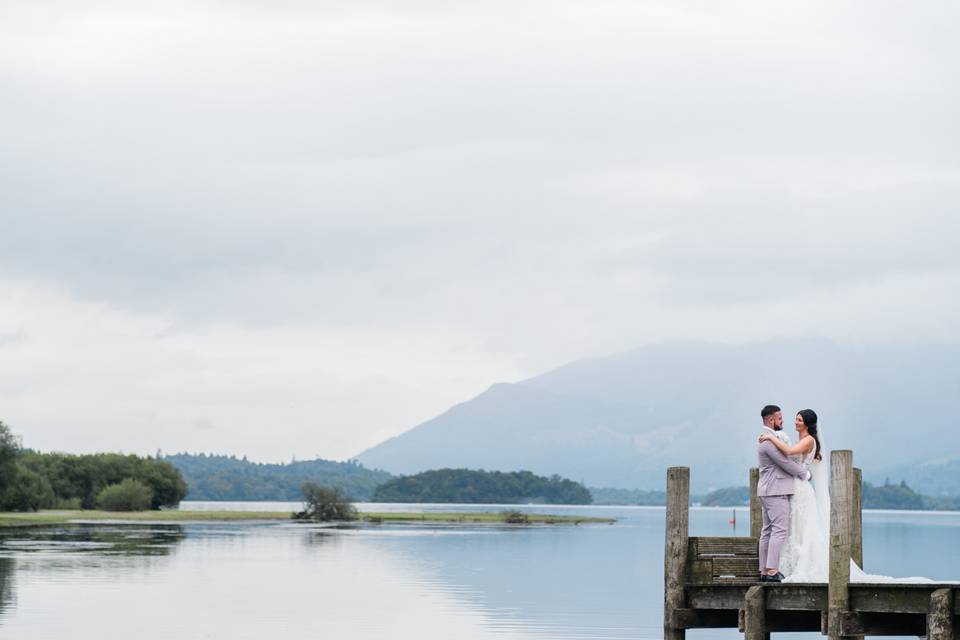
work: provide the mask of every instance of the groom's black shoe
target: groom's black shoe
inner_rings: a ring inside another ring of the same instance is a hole
[[[761,582],[780,582],[786,577],[782,573],[778,572],[774,575],[763,575],[759,578]]]

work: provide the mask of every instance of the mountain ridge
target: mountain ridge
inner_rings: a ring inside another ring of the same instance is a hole
[[[366,466],[403,474],[443,467],[481,468],[506,471],[526,469],[539,474],[558,474],[593,485],[654,490],[662,484],[666,466],[690,466],[693,486],[699,490],[744,484],[748,468],[755,464],[755,437],[761,427],[759,409],[773,402],[784,408],[786,428],[794,439],[793,414],[810,406],[819,413],[825,449],[852,448],[866,478],[875,478],[904,460],[903,446],[890,446],[910,425],[910,459],[926,460],[954,453],[929,436],[941,435],[960,406],[960,351],[954,346],[847,347],[822,339],[789,339],[735,345],[692,341],[656,344],[608,356],[581,359],[515,383],[496,383],[475,397],[455,405],[435,417],[356,456]]]

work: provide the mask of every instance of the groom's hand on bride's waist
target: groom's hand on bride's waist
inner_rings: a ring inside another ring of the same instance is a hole
[[[810,481],[812,478],[812,472],[808,470],[805,470],[803,476],[801,476],[801,479],[805,481]]]

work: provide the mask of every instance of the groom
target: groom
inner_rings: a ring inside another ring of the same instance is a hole
[[[794,491],[794,476],[808,481],[811,475],[804,467],[787,458],[772,442],[764,440],[759,446],[758,453],[760,475],[758,485],[758,495],[762,511],[762,526],[759,544],[759,559],[760,581],[781,582],[785,576],[779,572],[779,561],[782,547],[787,538],[790,524],[790,499]],[[783,422],[781,409],[774,405],[767,405],[762,409],[761,414],[765,430],[772,432],[777,438],[789,445],[789,437],[782,432]]]

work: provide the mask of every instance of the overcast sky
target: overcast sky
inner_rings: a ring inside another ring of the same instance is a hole
[[[515,381],[575,359],[672,339],[739,341],[794,336],[822,336],[846,343],[956,342],[960,317],[960,159],[959,6],[954,3],[503,1],[98,0],[3,0],[0,11],[0,418],[42,450],[217,451],[268,461],[311,457],[346,458],[502,381]]]

